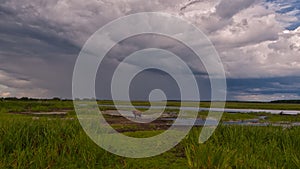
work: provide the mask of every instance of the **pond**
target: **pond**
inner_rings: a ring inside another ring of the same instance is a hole
[[[296,115],[300,113],[300,111],[298,110],[276,110],[258,109],[235,109],[223,108],[225,109],[217,108],[205,108],[187,107],[183,107],[167,106],[166,109],[179,109],[188,111],[189,110],[210,111],[208,110],[215,112],[219,112],[238,113],[257,113],[262,112],[274,114],[279,114],[292,115]],[[133,106],[123,105],[118,105],[119,108],[134,108]],[[146,109],[150,108],[148,107],[150,106],[135,106],[135,108]],[[152,109],[162,109],[165,107],[161,106],[151,106]],[[115,107],[112,105],[100,105],[98,106],[111,107]]]

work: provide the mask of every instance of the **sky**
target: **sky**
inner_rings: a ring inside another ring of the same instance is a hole
[[[76,60],[81,49],[90,36],[101,27],[119,17],[140,12],[162,12],[174,15],[187,20],[204,32],[214,45],[223,63],[227,79],[227,100],[260,101],[291,99],[300,99],[300,0],[294,0],[150,0],[91,0],[87,1],[81,0],[53,0],[49,1],[43,0],[0,0],[0,97],[27,97],[48,98],[55,97],[72,98],[72,74]],[[108,99],[110,95],[110,78],[117,63],[133,51],[149,47],[159,47],[165,49],[172,49],[176,53],[180,45],[162,37],[149,36],[131,38],[124,41],[108,54],[109,56],[102,65],[96,83],[99,98]],[[151,90],[159,87],[165,90],[169,99],[178,99],[177,87],[173,79],[163,72],[153,70],[149,70],[138,75],[132,83],[130,94],[133,99],[146,99]],[[210,83],[199,75],[197,81],[200,85],[200,91],[204,100],[210,97],[207,89]],[[192,60],[186,57],[186,61],[195,73],[202,73],[203,65],[194,65]],[[168,42],[174,46],[163,46]],[[181,52],[183,58],[188,51]],[[175,65],[168,63],[170,67]]]

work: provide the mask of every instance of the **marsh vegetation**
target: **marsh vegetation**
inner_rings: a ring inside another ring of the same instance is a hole
[[[85,134],[76,118],[76,114],[73,110],[71,101],[46,100],[44,101],[22,101],[2,100],[0,103],[0,168],[204,168],[300,168],[300,127],[269,126],[257,127],[253,126],[223,125],[219,126],[211,138],[203,144],[198,143],[199,132],[201,131],[201,127],[194,127],[182,142],[172,149],[158,156],[144,159],[135,159],[120,157],[110,153],[100,148]],[[105,117],[111,124],[116,129],[126,135],[133,137],[147,137],[159,134],[168,128],[166,124],[160,121],[155,122],[144,126],[129,122],[120,117],[105,115]],[[265,113],[235,114],[225,112],[222,121],[252,119],[262,116],[269,116],[261,121],[278,122],[300,122],[299,116],[277,115],[273,115]],[[66,116],[35,114],[35,112],[50,112],[52,111],[66,111]],[[291,104],[277,105],[277,103],[271,103],[281,107],[298,110],[300,106],[297,104]],[[252,105],[256,103],[240,103],[229,103],[239,108]],[[260,103],[258,107],[264,107],[269,109],[271,106],[266,103]],[[206,118],[207,112],[200,112],[198,117]],[[32,113],[30,114],[23,114],[19,112],[28,112],[29,109]]]

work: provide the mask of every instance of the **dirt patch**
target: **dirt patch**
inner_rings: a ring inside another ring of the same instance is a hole
[[[131,121],[124,117],[118,116],[114,116],[106,115],[105,118],[108,123],[116,130],[119,132],[131,132],[138,131],[157,130],[167,130],[170,126],[171,125],[170,122],[166,122],[168,121],[158,119],[153,121],[149,123],[138,123]]]

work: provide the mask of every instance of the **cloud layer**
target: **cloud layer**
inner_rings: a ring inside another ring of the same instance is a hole
[[[2,0],[0,7],[0,96],[10,96],[51,97],[55,96],[66,97],[71,97],[71,80],[74,63],[81,48],[86,41],[94,32],[107,23],[122,16],[139,12],[147,12],[154,11],[170,13],[193,23],[207,35],[215,46],[224,64],[227,77],[234,83],[229,83],[230,94],[229,99],[246,99],[261,100],[270,96],[271,100],[282,97],[291,98],[300,98],[297,92],[290,88],[287,88],[294,93],[282,89],[288,87],[281,84],[294,77],[295,81],[287,84],[291,86],[299,83],[298,77],[300,72],[300,52],[299,3],[295,0],[286,1],[276,0],[261,1],[257,0],[214,0],[210,1],[198,0],[156,0],[150,1],[128,0],[92,0],[88,1],[78,0],[56,0],[52,1],[38,0]],[[149,38],[142,38],[131,43],[119,44],[119,53],[112,57],[113,59],[107,62],[107,67],[120,59],[121,54],[144,45],[149,45]],[[260,86],[253,87],[249,84],[237,89],[233,87],[240,81],[248,82],[254,79],[261,79]],[[273,86],[274,90],[268,91],[269,79],[281,78],[277,82],[280,86]],[[194,72],[203,72],[203,66],[195,64],[187,59]],[[170,41],[160,42],[161,48],[175,48]],[[150,39],[152,43],[159,44],[158,40]],[[277,94],[281,91],[286,93]]]

